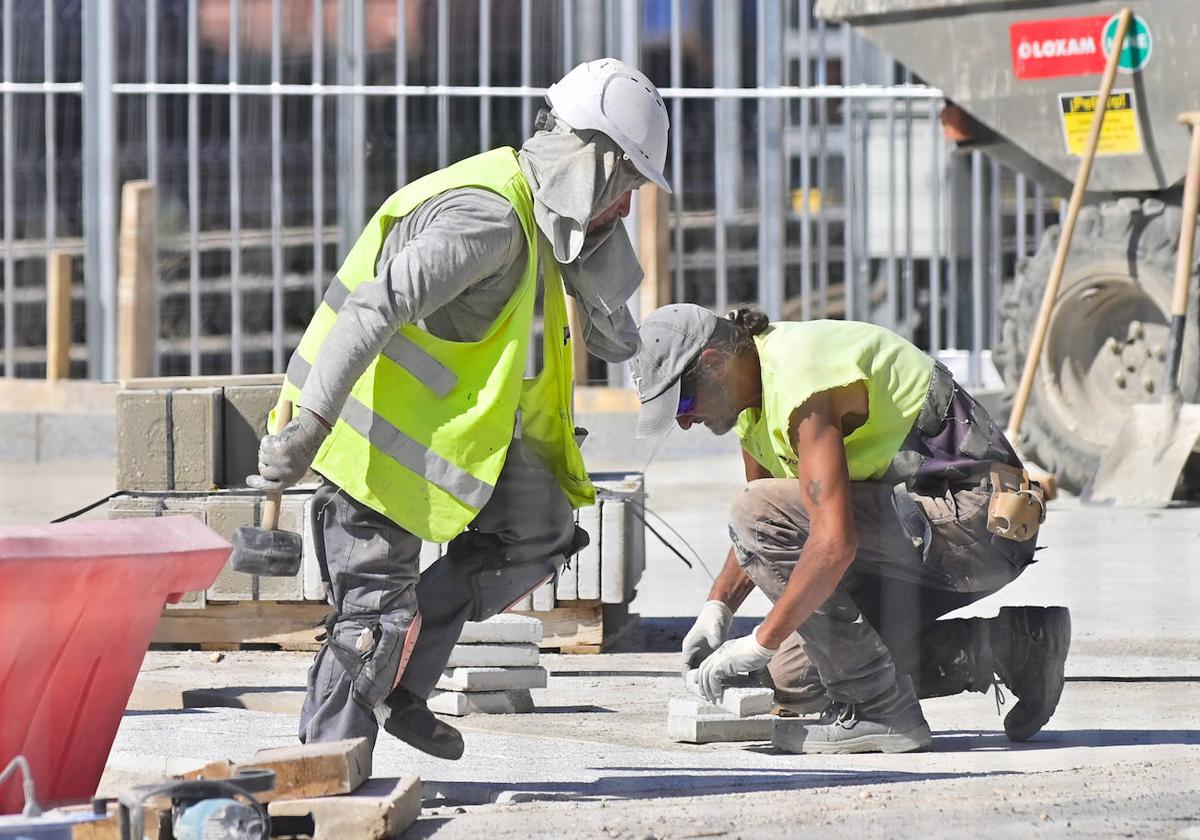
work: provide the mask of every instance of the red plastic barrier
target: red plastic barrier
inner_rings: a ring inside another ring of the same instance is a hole
[[[206,589],[212,584],[231,552],[231,545],[192,515],[0,528],[0,768],[16,754],[25,754],[32,768],[38,798],[43,804],[89,798],[95,792],[125,708],[160,613],[168,600],[176,602],[183,592]],[[0,813],[18,813],[23,798],[18,780],[0,785]]]

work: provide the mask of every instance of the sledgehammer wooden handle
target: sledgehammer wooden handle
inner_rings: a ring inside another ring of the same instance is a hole
[[[269,531],[277,529],[282,493],[281,491],[268,491],[265,495],[260,524],[262,528]],[[276,428],[271,432],[278,435],[292,418],[292,402],[283,399],[276,409]]]

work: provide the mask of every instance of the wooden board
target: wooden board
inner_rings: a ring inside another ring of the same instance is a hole
[[[332,609],[326,604],[313,602],[287,602],[255,601],[224,604],[208,604],[203,610],[164,610],[151,641],[155,644],[178,644],[203,645],[210,650],[215,645],[274,644],[285,650],[317,650],[320,646],[315,637],[324,630],[319,624]]]

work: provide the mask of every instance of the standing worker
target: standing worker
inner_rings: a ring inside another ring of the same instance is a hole
[[[379,727],[429,754],[456,760],[464,752],[461,734],[429,713],[426,703],[467,620],[483,621],[547,580],[588,538],[574,523],[573,509],[595,501],[572,422],[572,356],[563,289],[576,300],[586,349],[611,363],[628,359],[638,350],[638,332],[626,305],[643,274],[621,219],[630,211],[632,190],[649,181],[669,191],[664,173],[669,121],[662,99],[645,74],[617,60],[603,59],[580,64],[550,88],[533,135],[519,150],[500,148],[453,164],[403,187],[381,205],[338,272],[290,360],[280,399],[297,405],[295,420],[260,442],[259,475],[247,479],[256,489],[276,490],[299,481],[310,467],[324,479],[312,502],[315,549],[333,612],[309,675],[299,734],[304,743],[366,736],[373,744]],[[421,541],[448,543],[444,556],[419,576]],[[543,339],[539,354],[530,351],[535,302],[542,299]],[[540,372],[527,379],[527,359],[540,357]]]
[[[806,712],[826,707],[818,724],[787,720],[777,727],[777,746],[804,753],[902,752],[924,748],[932,739],[917,698],[987,690],[999,679],[1019,698],[1003,723],[1010,740],[1027,740],[1049,720],[1060,697],[1070,636],[1070,613],[1063,607],[1003,608],[997,618],[934,620],[1003,588],[1031,564],[1044,503],[997,424],[942,365],[890,330],[864,323],[833,321],[768,324],[765,315],[742,309],[723,319],[693,304],[659,308],[641,326],[642,349],[631,365],[641,405],[639,437],[702,424],[719,436],[735,428],[742,444],[747,484],[733,504],[729,556],[683,646],[683,669],[698,668],[697,684],[708,699],[718,701],[724,680],[738,673],[765,672],[780,698]],[[757,584],[774,606],[752,634],[726,642],[732,614]]]

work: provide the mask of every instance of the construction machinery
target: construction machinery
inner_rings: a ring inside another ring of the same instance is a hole
[[[1069,194],[1089,130],[1109,49],[1115,38],[1119,8],[1127,6],[1135,13],[1121,53],[1093,168],[1050,318],[1018,444],[1023,453],[1056,475],[1061,486],[1078,492],[1087,485],[1135,404],[1158,401],[1164,378],[1172,305],[1172,286],[1180,233],[1182,183],[1187,165],[1188,135],[1177,115],[1200,108],[1200,17],[1192,0],[1131,0],[1127,2],[1011,0],[817,0],[816,16],[849,24],[929,84],[943,90],[954,123],[973,146],[1060,196]],[[992,353],[1011,400],[1017,391],[1058,242],[1059,227],[1048,227],[1035,255],[1021,260],[1002,297],[1000,341]],[[1178,386],[1184,403],[1200,398],[1200,301],[1193,264]],[[1200,479],[1195,457],[1183,478]]]

